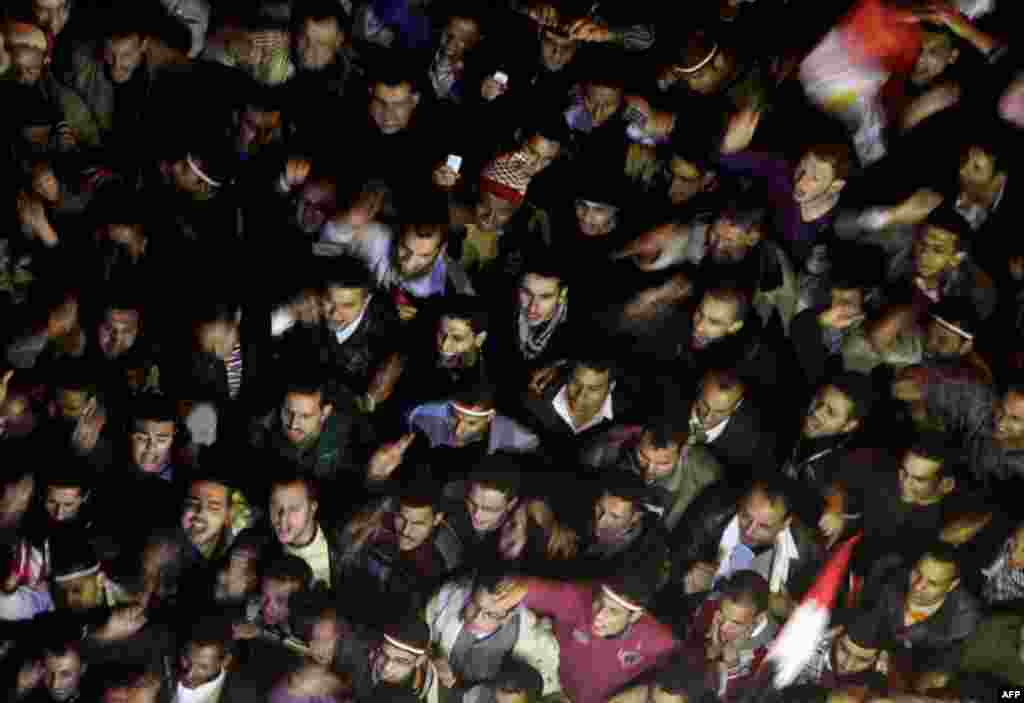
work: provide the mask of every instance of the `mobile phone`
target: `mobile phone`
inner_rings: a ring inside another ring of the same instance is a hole
[[[447,167],[449,168],[457,174],[458,174],[461,168],[462,162],[462,157],[455,155],[448,155],[446,162]]]
[[[491,76],[497,83],[503,87],[507,86],[509,79],[508,75],[502,71],[498,71]]]

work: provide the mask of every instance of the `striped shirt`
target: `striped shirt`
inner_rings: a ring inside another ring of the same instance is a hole
[[[242,382],[243,368],[242,350],[240,343],[235,347],[226,365],[229,393],[230,398],[233,400],[237,398],[241,389]]]

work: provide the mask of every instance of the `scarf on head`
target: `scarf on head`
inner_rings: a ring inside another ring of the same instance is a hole
[[[516,314],[516,322],[517,338],[522,355],[528,360],[532,361],[541,355],[545,350],[556,329],[567,319],[567,300],[562,299],[558,304],[553,316],[549,321],[533,326],[529,325],[527,315],[518,307]]]

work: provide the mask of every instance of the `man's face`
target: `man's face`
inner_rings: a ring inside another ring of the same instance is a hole
[[[402,505],[399,510],[397,527],[399,550],[404,551],[413,551],[430,539],[442,516],[436,513],[432,506],[414,506]]]
[[[310,500],[306,486],[302,483],[275,486],[270,502],[271,519],[278,541],[285,546],[303,546],[312,540],[317,528],[315,517],[317,502]]]
[[[467,510],[475,530],[480,533],[488,533],[498,529],[508,514],[514,508],[517,501],[511,500],[504,494],[497,490],[475,483],[471,485],[465,501]]]
[[[998,403],[995,415],[995,439],[1002,441],[1014,441],[1024,438],[1024,395],[1009,391]]]
[[[279,139],[282,122],[282,113],[278,110],[263,110],[250,107],[242,110],[239,116],[237,146],[240,152],[252,153],[271,144]]]
[[[15,82],[24,86],[33,86],[37,84],[42,75],[46,53],[33,47],[22,46],[13,48],[11,55],[11,63],[14,73]]]
[[[733,69],[733,60],[720,50],[714,58],[699,69],[693,72],[684,74],[684,79],[690,90],[702,95],[710,95],[716,93],[721,87]]]
[[[335,614],[329,614],[319,619],[313,626],[311,630],[309,644],[314,651],[324,652],[328,661],[333,661],[338,647],[339,639],[343,634]]]
[[[548,139],[541,135],[535,134],[528,139],[522,151],[526,161],[526,169],[531,176],[535,176],[547,169],[558,157],[561,151],[561,146],[558,142]]]
[[[617,209],[611,205],[587,200],[578,200],[575,205],[575,211],[579,230],[586,237],[603,237],[611,233],[615,227]]]
[[[287,624],[290,615],[289,602],[290,596],[300,590],[300,584],[296,582],[268,578],[263,581],[261,592],[261,610],[263,618],[265,624],[279,626]]]
[[[483,440],[489,429],[494,415],[483,416],[467,413],[454,406],[451,406],[452,421],[454,428],[453,432],[457,446],[465,446]],[[471,408],[475,410],[484,411],[489,410],[484,408]]]
[[[187,643],[181,657],[178,681],[185,689],[193,690],[216,679],[221,673],[227,658],[222,646],[214,644],[198,645],[194,643]]]
[[[319,232],[329,218],[337,210],[337,194],[336,187],[331,183],[321,180],[312,180],[303,186],[297,204],[296,221],[300,229],[307,234],[313,234]]]
[[[1016,528],[1011,537],[1008,565],[1013,569],[1020,569],[1024,568],[1024,525],[1021,525]]]
[[[419,236],[416,232],[409,230],[405,231],[396,248],[395,256],[398,272],[403,279],[410,280],[420,278],[432,270],[443,249],[441,233],[439,229],[436,233],[431,232],[431,236]]]
[[[442,50],[448,60],[453,64],[462,62],[468,53],[474,49],[482,38],[479,27],[475,21],[467,18],[453,17],[449,22],[442,39]]]
[[[737,517],[739,522],[742,543],[750,547],[768,546],[774,543],[779,533],[789,526],[791,517],[787,514],[785,506],[781,501],[772,501],[759,490],[755,490],[742,501]]]
[[[567,387],[567,397],[569,408],[574,414],[583,415],[593,415],[599,412],[611,392],[611,376],[609,370],[601,371],[582,366],[575,369]]]
[[[742,262],[760,240],[760,236],[756,230],[746,230],[726,217],[720,217],[715,222],[711,230],[709,241],[709,251],[712,261],[719,264],[730,264]]]
[[[834,168],[831,164],[812,153],[808,153],[801,159],[796,170],[794,186],[794,198],[799,203],[805,203],[824,196],[832,187],[835,180]]]
[[[711,180],[712,175],[702,171],[698,165],[679,156],[672,156],[669,166],[672,179],[669,188],[669,199],[672,205],[681,205],[691,200],[706,189]]]
[[[541,36],[541,60],[544,67],[551,72],[556,72],[560,71],[571,62],[575,55],[578,47],[578,41],[559,36],[545,29]]]
[[[115,83],[121,84],[129,81],[136,70],[141,64],[145,55],[146,41],[137,34],[126,37],[113,38],[106,41],[104,47],[104,60],[108,67],[111,80]]]
[[[371,94],[370,111],[371,117],[382,134],[387,135],[395,134],[407,128],[411,120],[419,100],[419,94],[414,92],[412,86],[408,83],[402,83],[397,86],[388,86],[377,82],[373,88]]]
[[[135,423],[135,428],[131,436],[131,449],[132,459],[137,468],[147,473],[158,473],[169,461],[175,433],[174,421],[141,420]]]
[[[227,563],[218,571],[215,589],[215,602],[222,604],[238,603],[244,600],[255,588],[258,577],[256,570],[257,562],[256,554],[250,551],[242,549],[235,549]]]
[[[313,394],[290,392],[285,396],[281,410],[281,423],[288,441],[296,446],[308,444],[318,439],[325,423],[330,413],[330,406],[324,406],[319,393]]]
[[[601,590],[597,594],[594,599],[592,609],[593,618],[591,628],[592,634],[597,637],[604,638],[614,637],[624,632],[628,625],[638,619],[638,614],[627,609]]]
[[[67,22],[70,14],[69,0],[33,0],[33,13],[37,24],[49,33],[55,36],[60,34]]]
[[[505,690],[499,687],[494,691],[494,695],[496,703],[529,703],[529,697],[526,691],[511,691]]]
[[[744,396],[744,388],[739,383],[730,388],[725,388],[718,379],[712,377],[707,379],[703,385],[701,391],[694,404],[694,413],[704,428],[713,428],[731,416],[737,409]]]
[[[834,386],[829,385],[819,390],[804,421],[803,432],[804,437],[811,439],[834,436],[851,432],[857,427],[858,421],[853,415],[854,405],[844,393]]]
[[[25,394],[11,392],[0,406],[0,436],[21,437],[28,436],[36,428],[36,416],[30,400]]]
[[[714,626],[718,628],[718,634],[721,642],[726,643],[741,642],[749,638],[759,619],[760,613],[751,605],[742,605],[724,597],[721,603]]]
[[[925,278],[931,278],[956,268],[962,258],[958,252],[959,238],[957,234],[929,225],[916,239],[914,245],[914,257],[917,274]]]
[[[972,146],[967,149],[962,158],[959,173],[960,180],[963,187],[982,187],[991,183],[996,174],[995,157],[979,146]]]
[[[362,312],[369,292],[363,288],[341,288],[331,287],[323,294],[321,302],[323,314],[329,328],[333,331],[343,330],[355,321]]]
[[[437,338],[437,348],[442,364],[447,366],[473,355],[479,351],[483,341],[482,335],[476,335],[468,320],[443,316],[439,324]]]
[[[140,323],[140,316],[138,310],[126,309],[109,309],[106,314],[98,329],[99,344],[104,355],[108,359],[116,359],[132,348],[138,335]]]
[[[239,342],[239,323],[235,321],[227,321],[221,320],[201,324],[197,331],[198,342],[201,350],[210,354],[223,361],[228,361]]]
[[[668,447],[656,448],[649,433],[644,433],[636,449],[635,459],[645,481],[651,482],[668,477],[673,471],[678,463],[682,449],[682,445],[678,443],[670,443]]]
[[[584,104],[592,119],[594,128],[602,126],[619,110],[622,102],[623,93],[621,89],[616,87],[593,84],[587,84],[584,94]]]
[[[111,224],[107,230],[107,238],[113,243],[124,248],[127,252],[132,260],[136,261],[144,254],[147,242],[141,226],[124,224]]]
[[[174,163],[171,169],[171,173],[174,183],[178,190],[191,196],[196,199],[204,199],[209,197],[212,193],[212,187],[205,181],[191,168],[186,160],[182,159]]]
[[[418,656],[406,650],[396,647],[385,640],[374,653],[373,660],[373,666],[377,679],[385,683],[396,685],[401,685],[411,676],[416,668],[422,661],[422,656]]]
[[[926,608],[941,603],[945,598],[959,583],[959,576],[957,567],[953,564],[938,561],[931,557],[926,555],[914,566],[909,578],[909,588],[907,598],[910,605],[920,608]]]
[[[59,388],[56,394],[56,403],[58,414],[66,420],[70,421],[77,420],[82,414],[90,398],[90,391],[79,389],[71,389]]]
[[[520,284],[519,293],[520,310],[525,315],[529,325],[540,325],[551,320],[557,309],[562,291],[561,281],[556,278],[550,278],[528,272],[523,278]]]
[[[936,502],[947,492],[941,472],[942,463],[935,461],[907,451],[899,469],[899,475],[901,495],[904,502],[922,505],[928,505]]]
[[[182,518],[182,526],[194,546],[199,547],[214,543],[220,536],[227,525],[229,513],[229,488],[223,484],[207,481],[199,481],[192,484],[185,502]]]
[[[952,39],[941,33],[927,32],[924,37],[922,48],[911,75],[911,80],[915,86],[922,87],[928,85],[942,74],[958,58],[958,52],[954,46]]]
[[[59,200],[60,194],[60,183],[53,170],[49,165],[45,164],[34,168],[32,176],[32,181],[33,191],[45,201],[49,203],[55,203]]]
[[[81,487],[70,487],[52,486],[47,489],[45,508],[52,520],[59,523],[70,522],[77,518],[86,498],[82,491]]]
[[[6,530],[17,526],[30,506],[34,492],[35,482],[33,476],[27,476],[19,482],[5,486],[0,494],[0,529]]]
[[[477,226],[485,230],[500,230],[508,224],[519,209],[519,204],[499,197],[490,192],[485,192],[480,195],[475,211]]]
[[[841,676],[847,676],[873,669],[877,662],[879,650],[862,647],[851,640],[849,636],[844,634],[836,639],[833,645],[832,653],[834,670]]]
[[[103,599],[103,591],[101,579],[97,573],[65,581],[59,583],[58,587],[64,603],[69,610],[79,612],[96,609],[102,605]]]
[[[737,310],[735,302],[726,300],[720,300],[706,294],[694,313],[692,343],[693,348],[700,350],[728,336],[736,333],[742,328],[743,322],[736,318]]]
[[[338,53],[344,41],[344,34],[341,30],[336,19],[332,18],[327,18],[319,22],[310,19],[306,20],[296,42],[296,49],[299,67],[306,70],[321,70],[334,63]]]
[[[952,361],[959,358],[970,349],[969,342],[960,335],[954,332],[941,323],[933,319],[929,322],[925,347],[925,352],[929,358]]]
[[[462,616],[466,629],[476,636],[486,636],[495,632],[510,619],[514,611],[504,611],[497,608],[497,600],[493,594],[481,588],[476,588],[463,610]]]
[[[77,652],[69,651],[59,654],[47,653],[44,662],[46,671],[45,686],[52,700],[61,703],[70,699],[78,693],[82,676],[85,670],[85,666]]]
[[[640,521],[642,514],[636,505],[632,502],[616,496],[605,494],[599,498],[594,507],[594,520],[595,538],[602,543],[613,543],[619,540]]]

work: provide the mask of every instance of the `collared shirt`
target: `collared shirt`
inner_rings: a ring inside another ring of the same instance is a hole
[[[972,230],[978,230],[983,226],[991,215],[999,206],[1005,193],[1006,187],[1006,180],[1004,180],[995,198],[990,207],[985,207],[967,201],[963,194],[958,196],[954,206],[957,213],[968,223]]]
[[[702,435],[703,441],[698,441],[694,443],[710,444],[717,440],[724,432],[731,421],[732,415],[728,416],[711,429],[705,428],[697,415],[695,410],[691,415],[690,422],[691,430],[695,429],[699,430],[699,433],[695,432],[694,435]]]
[[[222,668],[221,672],[214,680],[199,686],[194,689],[189,689],[178,683],[174,703],[218,703],[224,684],[226,677],[226,670]]]
[[[556,412],[572,430],[574,434],[579,434],[597,425],[603,421],[613,421],[612,393],[610,389],[600,410],[587,422],[577,428],[568,404],[567,385],[563,385],[556,395],[553,401],[553,406]]]
[[[285,547],[286,553],[300,557],[309,565],[313,572],[314,580],[322,582],[329,588],[332,586],[331,579],[330,556],[327,540],[322,528],[318,524],[316,534],[312,542],[304,547]]]

